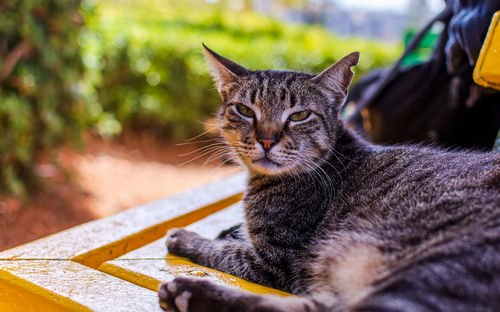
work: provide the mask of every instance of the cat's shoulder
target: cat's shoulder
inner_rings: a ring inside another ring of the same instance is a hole
[[[401,158],[408,157],[418,157],[423,158],[428,157],[432,158],[436,157],[440,157],[443,159],[457,159],[461,158],[466,159],[483,159],[500,160],[500,151],[484,151],[441,146],[437,145],[409,144],[405,145],[401,144],[399,145],[390,145],[386,146],[378,145],[371,145],[368,147],[372,154],[381,157],[397,157]]]
[[[365,160],[365,166],[372,167],[382,167],[386,170],[400,170],[404,167],[405,171],[434,170],[437,172],[447,172],[453,175],[463,172],[475,173],[474,175],[490,171],[496,172],[500,172],[500,152],[486,152],[453,148],[446,148],[435,146],[413,145],[395,145],[391,146],[371,146],[369,156]]]

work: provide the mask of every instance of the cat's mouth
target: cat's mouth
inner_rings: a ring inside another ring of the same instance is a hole
[[[282,164],[281,164],[270,159],[269,157],[265,156],[263,157],[252,161],[254,165],[267,169],[277,169],[282,167]]]

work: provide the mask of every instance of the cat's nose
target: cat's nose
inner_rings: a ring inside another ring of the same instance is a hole
[[[263,147],[265,151],[269,150],[275,143],[276,145],[276,139],[274,138],[258,138],[257,140]]]

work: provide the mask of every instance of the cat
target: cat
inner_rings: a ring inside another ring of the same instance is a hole
[[[183,229],[171,229],[167,235],[168,252],[188,258],[196,263],[296,295],[288,297],[261,295],[223,287],[203,280],[178,277],[159,288],[160,306],[175,311],[494,311],[500,310],[500,153],[482,153],[470,151],[453,151],[421,146],[383,146],[370,144],[348,129],[342,121],[340,114],[353,74],[351,67],[357,65],[360,53],[351,53],[317,75],[288,71],[251,71],[221,56],[204,46],[207,60],[223,102],[216,117],[223,138],[248,172],[248,186],[243,200],[247,222],[221,233],[217,239],[210,240]]]

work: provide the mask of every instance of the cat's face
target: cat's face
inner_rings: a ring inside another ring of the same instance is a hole
[[[243,164],[252,170],[267,174],[278,174],[305,169],[313,169],[318,161],[329,156],[331,142],[333,142],[333,125],[336,121],[338,105],[322,105],[328,100],[311,80],[311,75],[288,72],[251,72],[248,76],[239,78],[239,83],[234,85],[232,90],[224,93],[224,99],[218,114],[218,124],[225,139],[236,152]]]
[[[265,174],[276,175],[309,171],[315,169],[330,156],[335,139],[335,127],[338,122],[338,114],[345,97],[347,87],[352,77],[352,73],[349,68],[357,62],[358,55],[351,55],[349,62],[343,59],[345,65],[337,63],[318,76],[305,73],[274,71],[250,71],[206,49],[207,55],[222,98],[222,104],[217,115],[218,125],[224,138],[238,156],[239,160],[250,170]],[[332,82],[332,76],[337,77]]]

